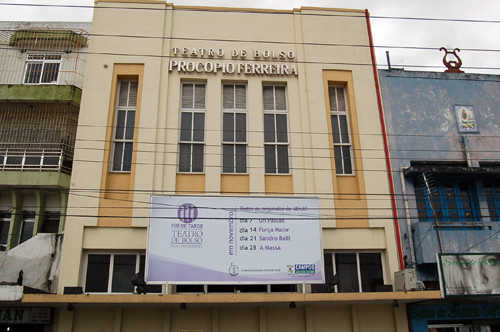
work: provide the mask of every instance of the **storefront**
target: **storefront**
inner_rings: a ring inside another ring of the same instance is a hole
[[[449,301],[431,304],[417,304],[408,306],[409,319],[412,332],[496,332],[500,331],[500,304],[496,303],[495,304],[493,298],[489,301],[470,301],[466,303],[463,301]]]

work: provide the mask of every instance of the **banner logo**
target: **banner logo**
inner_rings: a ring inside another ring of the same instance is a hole
[[[287,265],[287,273],[290,274],[315,274],[316,272],[316,268],[315,264],[296,264],[292,265]]]
[[[198,215],[198,211],[197,207],[190,203],[185,203],[178,208],[177,213],[178,218],[181,222],[186,223],[191,223],[195,221],[197,219]]]

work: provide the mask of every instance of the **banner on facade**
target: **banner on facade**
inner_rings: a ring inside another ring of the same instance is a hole
[[[475,296],[496,295],[500,294],[500,253],[471,253],[469,254],[438,254],[438,263],[440,278],[441,292],[443,297],[458,296]]]
[[[184,284],[207,283],[222,284],[323,283],[324,279],[322,258],[321,231],[318,198],[242,197],[152,196],[148,234],[146,277],[148,283],[169,283]]]

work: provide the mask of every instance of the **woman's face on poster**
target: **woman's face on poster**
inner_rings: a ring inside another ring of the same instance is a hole
[[[500,255],[460,255],[460,269],[465,285],[470,289],[470,293],[489,293],[500,294]]]

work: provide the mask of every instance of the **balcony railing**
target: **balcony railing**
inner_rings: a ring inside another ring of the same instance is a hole
[[[72,167],[72,162],[73,150],[68,146],[42,144],[45,147],[21,148],[0,148],[0,171],[55,171],[70,174]]]
[[[71,85],[82,88],[86,61],[86,52],[88,45],[88,33],[81,29],[37,27],[21,28],[17,26],[11,27],[0,25],[0,84],[38,85],[43,84]]]

